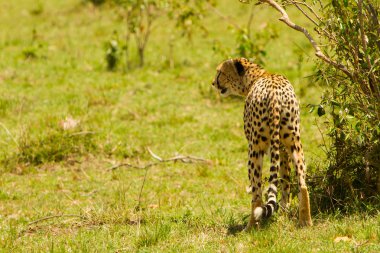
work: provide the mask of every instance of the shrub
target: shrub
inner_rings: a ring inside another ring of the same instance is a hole
[[[95,141],[91,132],[82,131],[76,132],[59,129],[47,129],[43,134],[33,135],[27,131],[19,138],[17,151],[6,156],[2,161],[4,167],[12,170],[16,166],[22,164],[33,166],[37,166],[45,163],[54,162],[60,162],[72,157],[76,157],[95,151],[97,148]]]
[[[347,0],[343,1],[333,0],[330,4],[326,5],[323,11],[325,19],[321,24],[318,31],[324,38],[329,40],[329,46],[325,51],[334,61],[338,62],[347,69],[347,73],[325,64],[319,64],[318,77],[326,83],[328,88],[322,99],[320,107],[325,108],[331,117],[330,127],[328,134],[332,141],[328,153],[328,164],[324,184],[320,185],[318,202],[322,207],[334,209],[338,208],[349,209],[353,207],[352,203],[357,203],[361,206],[371,203],[379,203],[375,196],[380,193],[380,64],[380,27],[378,17],[380,10],[379,4],[371,0],[361,1]]]
[[[108,41],[106,45],[106,54],[105,58],[107,63],[107,69],[111,71],[115,70],[116,69],[120,59],[120,54],[119,50],[118,41],[113,39],[113,40]]]

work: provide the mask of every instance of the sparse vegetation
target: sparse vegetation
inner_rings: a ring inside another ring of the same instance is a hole
[[[145,48],[145,64],[140,68],[131,68],[127,71],[107,71],[109,64],[105,58],[105,41],[118,40],[119,53],[124,52],[125,19],[116,13],[114,4],[108,3],[96,6],[81,0],[53,1],[41,1],[37,8],[33,0],[16,0],[0,2],[0,92],[0,162],[0,249],[5,252],[212,252],[297,252],[301,249],[307,252],[378,252],[380,248],[380,217],[375,205],[369,202],[366,213],[351,211],[350,216],[343,216],[339,210],[323,214],[317,205],[313,206],[314,227],[301,229],[297,227],[296,192],[292,192],[292,205],[287,212],[280,213],[252,233],[241,232],[248,219],[250,199],[244,190],[248,182],[246,171],[246,145],[242,123],[243,102],[237,98],[220,99],[210,86],[217,64],[234,53],[236,48],[236,31],[211,11],[202,17],[193,17],[208,29],[206,34],[200,26],[191,33],[191,41],[177,26],[174,16],[163,15],[157,18],[155,28]],[[309,175],[314,175],[326,167],[326,154],[320,147],[326,137],[318,133],[329,129],[322,123],[326,120],[310,113],[307,104],[319,105],[322,88],[313,84],[314,65],[312,48],[304,40],[303,35],[289,29],[278,23],[269,24],[265,17],[273,15],[273,11],[260,5],[254,13],[251,28],[251,38],[255,38],[257,30],[266,37],[265,28],[269,27],[278,38],[259,45],[265,53],[265,66],[270,71],[286,75],[292,81],[301,102],[302,138],[308,164]],[[224,16],[237,17],[238,26],[245,27],[250,14],[245,5],[219,0],[216,7]],[[148,150],[164,159],[181,154],[209,159],[212,163],[159,162],[147,168],[143,166],[158,160]],[[226,56],[212,50],[217,40],[225,48]],[[136,167],[122,166],[112,170],[116,165],[129,163]],[[120,70],[125,61],[121,60],[114,70]],[[306,24],[305,20],[297,16],[297,23]],[[136,45],[131,45],[130,52],[136,52]],[[298,13],[289,7],[289,14]]]

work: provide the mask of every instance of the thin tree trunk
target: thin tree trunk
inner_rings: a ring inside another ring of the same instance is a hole
[[[139,47],[138,49],[139,59],[139,67],[143,67],[144,65],[144,49],[143,47]]]

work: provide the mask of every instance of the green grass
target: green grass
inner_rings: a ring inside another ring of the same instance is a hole
[[[113,36],[115,30],[122,39],[124,26],[118,14],[111,7],[95,8],[78,0],[58,0],[50,1],[14,0],[0,3],[0,130],[0,172],[0,246],[4,252],[202,252],[340,252],[376,252],[380,250],[380,215],[355,214],[346,218],[339,215],[313,213],[314,226],[310,228],[297,228],[297,199],[293,199],[291,211],[286,214],[279,214],[259,229],[248,233],[240,232],[248,218],[250,198],[245,189],[248,182],[246,172],[246,141],[244,137],[242,121],[243,100],[236,98],[221,99],[210,87],[216,65],[224,59],[212,51],[213,41],[218,40],[228,48],[235,48],[234,36],[223,20],[210,14],[204,22],[210,29],[208,36],[196,33],[191,43],[179,36],[180,32],[173,29],[174,23],[164,17],[159,19],[146,52],[146,66],[138,70],[106,72],[104,44]],[[268,19],[275,12],[259,6],[254,18],[255,30],[262,31],[266,21],[278,31],[280,38],[267,43],[266,69],[286,75],[294,85],[302,107],[302,136],[310,174],[318,168],[325,157],[319,146],[322,141],[316,122],[323,128],[323,124],[306,107],[307,103],[316,104],[322,91],[309,79],[313,69],[313,54],[302,35],[289,30],[277,21]],[[121,167],[110,171],[113,165],[127,163],[142,166],[154,161],[147,148],[166,159],[179,154],[198,156],[211,161],[211,163],[161,163],[146,170]],[[243,25],[248,14],[245,5],[223,1],[220,7],[224,14],[234,16]],[[173,69],[166,66],[170,56],[167,38],[172,34],[179,37],[175,41],[173,58],[175,63]],[[74,129],[63,130],[61,126],[68,116],[80,122]],[[334,238],[348,236],[348,241],[334,242]],[[303,48],[302,60],[299,56],[299,48]]]

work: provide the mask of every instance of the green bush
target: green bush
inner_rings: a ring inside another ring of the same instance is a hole
[[[50,162],[60,162],[70,158],[75,158],[94,151],[98,148],[95,143],[93,132],[82,131],[76,132],[59,129],[48,129],[45,133],[35,136],[28,132],[25,132],[18,141],[18,149],[13,153],[11,153],[3,159],[2,163],[4,167],[12,170],[17,165],[23,164],[30,166],[36,166]]]
[[[380,67],[380,28],[378,16],[380,11],[380,7],[377,1],[369,0],[361,1],[347,0],[343,1],[333,0],[331,4],[327,4],[323,10],[325,17],[319,28],[319,32],[329,41],[329,47],[325,49],[325,54],[335,61],[339,63],[347,69],[347,74],[326,64],[319,64],[318,78],[328,86],[319,107],[325,109],[330,120],[330,128],[327,135],[331,138],[331,144],[328,148],[327,170],[322,172],[323,183],[316,188],[318,206],[329,209],[351,209],[359,206],[364,208],[370,204],[379,204],[379,200],[376,196],[380,193]],[[319,110],[319,115],[324,115],[324,110]]]

